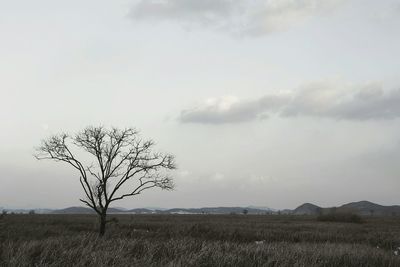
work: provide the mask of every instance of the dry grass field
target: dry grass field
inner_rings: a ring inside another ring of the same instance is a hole
[[[89,215],[8,215],[0,220],[0,266],[7,266],[400,266],[400,253],[397,249],[400,245],[400,218],[366,218],[363,223],[347,223],[319,221],[314,217],[303,216],[219,215],[127,215],[111,216],[117,219],[109,224],[107,234],[102,238],[98,238],[96,217]]]

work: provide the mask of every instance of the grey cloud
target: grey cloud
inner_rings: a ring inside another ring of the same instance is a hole
[[[208,23],[223,19],[224,16],[228,16],[232,13],[234,6],[234,2],[231,0],[204,0],[200,1],[196,0],[166,0],[162,1],[152,0],[142,0],[130,10],[130,16],[134,19],[173,20],[197,20],[202,23]]]
[[[336,119],[357,120],[391,119],[400,117],[400,89],[388,91],[384,91],[379,84],[372,84],[364,86],[344,86],[337,85],[339,88],[326,83],[315,83],[288,93],[274,94],[267,95],[255,100],[241,101],[226,104],[224,98],[216,100],[211,103],[200,105],[194,108],[183,110],[180,115],[179,120],[183,123],[193,123],[212,124],[235,123],[251,121],[258,119],[262,119],[271,115],[285,117],[305,116],[314,117],[323,117]]]
[[[225,99],[224,98],[216,100],[215,103],[210,104],[191,109],[183,110],[180,115],[180,121],[184,123],[195,122],[193,123],[216,124],[229,123],[242,122],[254,120],[263,115],[264,111],[268,110],[273,111],[278,111],[284,103],[285,104],[289,100],[288,96],[282,95],[269,95],[256,100],[233,103],[224,108]]]
[[[249,35],[254,36],[263,35],[274,31],[287,29],[289,27],[298,23],[311,16],[325,11],[334,9],[343,0],[301,0],[297,1],[289,0],[189,0],[142,0],[130,9],[130,18],[140,21],[173,21],[182,23],[184,25],[195,25],[206,26],[213,29],[236,35]]]
[[[291,116],[300,115],[326,117],[341,119],[356,120],[381,119],[392,119],[400,116],[400,89],[385,92],[379,84],[372,84],[360,87],[358,86],[335,85],[340,88],[327,84],[321,83],[316,83],[302,89],[296,94],[288,105],[284,106],[281,115]]]

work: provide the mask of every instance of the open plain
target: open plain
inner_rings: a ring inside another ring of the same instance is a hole
[[[109,217],[108,230],[104,237],[99,237],[97,231],[98,221],[94,215],[10,215],[3,216],[0,222],[0,266],[7,266],[400,266],[400,225],[398,217],[375,218],[363,218],[363,223],[320,222],[313,216],[257,215],[114,215]]]

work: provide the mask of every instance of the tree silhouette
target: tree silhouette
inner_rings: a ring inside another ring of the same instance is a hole
[[[174,157],[169,154],[164,154],[152,151],[155,143],[151,140],[141,140],[138,131],[132,128],[122,129],[114,128],[108,129],[101,127],[88,127],[73,136],[64,133],[52,136],[42,141],[42,145],[37,148],[36,158],[40,160],[47,159],[67,163],[78,171],[80,183],[86,196],[79,200],[91,208],[98,214],[100,223],[99,232],[100,236],[104,236],[107,220],[107,210],[112,202],[137,195],[148,189],[156,187],[171,191],[174,187],[173,181],[166,171],[175,169]],[[73,149],[79,149],[85,151],[95,161],[85,165],[82,160],[78,160]]]

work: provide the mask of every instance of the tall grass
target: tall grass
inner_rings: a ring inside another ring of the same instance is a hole
[[[361,217],[361,216],[351,213],[332,213],[328,214],[323,214],[318,216],[317,218],[319,221],[332,222],[358,223],[362,223],[363,221]]]
[[[118,223],[111,224],[105,238],[98,238],[96,231],[96,217],[87,215],[10,215],[3,218],[0,233],[0,266],[400,266],[400,258],[393,253],[400,244],[400,225],[398,220],[393,218],[381,219],[371,219],[362,224],[334,223],[320,222],[311,217],[303,216],[294,217],[286,216],[226,216],[204,215],[130,215],[118,216]]]

